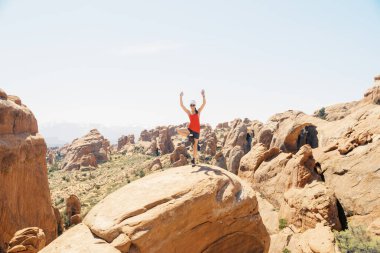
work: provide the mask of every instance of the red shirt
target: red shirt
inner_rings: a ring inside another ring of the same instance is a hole
[[[200,133],[200,127],[199,114],[198,114],[194,113],[196,114],[191,114],[189,115],[190,123],[188,127],[189,128],[193,131],[199,133]]]

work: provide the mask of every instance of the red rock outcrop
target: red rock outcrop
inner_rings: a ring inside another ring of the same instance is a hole
[[[53,208],[55,217],[57,226],[57,230],[58,236],[62,234],[64,232],[65,228],[64,229],[63,219],[58,208],[54,207]]]
[[[79,198],[75,195],[70,195],[66,200],[66,209],[65,211],[67,216],[70,221],[70,225],[76,224],[80,223],[81,219],[80,215],[81,211],[81,204]]]
[[[68,248],[73,251],[88,252],[95,252],[92,248],[103,247],[102,252],[130,252],[198,252],[267,252],[269,245],[269,236],[263,224],[259,214],[255,192],[235,175],[219,168],[209,166],[193,167],[189,166],[169,169],[162,172],[152,174],[129,184],[112,193],[94,207],[88,214],[84,220],[84,225],[78,225],[64,234],[44,249],[42,253],[52,252],[56,253]],[[79,240],[74,238],[82,238],[80,243],[74,243]]]
[[[252,147],[252,149],[247,154],[243,156],[240,162],[240,164],[238,172],[239,177],[246,179],[248,181],[252,181],[254,178],[254,174],[257,169],[261,164],[263,162],[276,156],[280,153],[280,150],[276,147],[274,147],[268,150],[263,143],[259,143]]]
[[[132,135],[124,136],[124,135],[119,138],[118,140],[117,151],[119,151],[125,147],[126,145],[131,144],[135,144],[135,139],[133,133]]]
[[[233,172],[231,173],[237,174],[239,166],[240,160],[248,150],[247,141],[247,125],[239,119],[232,122],[231,129],[226,138],[222,151],[226,161],[227,170]]]
[[[170,160],[171,164],[173,164],[180,160],[186,160],[187,162],[187,157],[189,157],[189,155],[185,146],[183,145],[179,145],[181,146],[176,147],[174,151],[170,154]],[[179,165],[177,162],[177,166],[182,166],[186,164]],[[181,159],[181,154],[184,158]]]
[[[37,122],[32,112],[18,100],[11,100],[12,96],[7,96],[5,92],[0,89],[0,201],[0,249],[5,250],[6,245],[17,231],[28,227],[37,226],[45,231],[47,244],[57,236],[56,222],[51,204],[50,193],[48,183],[46,160],[46,153],[47,149],[46,144],[42,136],[38,132]]]
[[[200,153],[201,152],[206,155],[213,156],[215,156],[216,152],[217,144],[217,137],[215,133],[209,125],[204,125],[201,129],[201,134],[199,142],[199,143],[201,147]]]
[[[245,176],[244,178],[253,183],[253,186],[260,192],[273,204],[277,207],[280,207],[282,203],[283,194],[289,189],[293,187],[297,187],[301,188],[315,180],[320,181],[321,179],[315,170],[316,163],[310,146],[306,145],[300,149],[298,153],[294,155],[287,153],[281,153],[268,161],[263,160],[263,161],[256,170],[252,178],[248,178]],[[256,160],[251,164],[257,164],[261,157],[257,156]]]
[[[148,170],[154,171],[157,171],[162,169],[162,164],[160,159],[158,158],[154,159],[150,164],[149,163]]]
[[[82,167],[97,167],[98,163],[109,161],[108,160],[110,142],[101,135],[97,129],[93,129],[86,135],[81,138],[74,140],[71,145],[67,147],[67,152],[63,160],[61,169],[68,170],[76,170]]]
[[[304,231],[310,228],[315,228],[316,224],[321,223],[327,225],[335,230],[339,230],[342,228],[338,217],[338,212],[336,204],[336,199],[332,190],[328,188],[321,182],[314,181],[303,188],[296,188],[294,187],[284,193],[284,201],[280,208],[279,215],[280,218],[287,220],[288,224],[293,224],[302,231]]]
[[[212,165],[225,169],[227,169],[227,166],[225,158],[222,152],[218,152],[214,157],[212,160]]]
[[[159,131],[159,135],[157,141],[158,148],[160,149],[161,153],[161,155],[168,154],[174,151],[174,145],[169,134],[169,130],[168,128],[164,128]]]

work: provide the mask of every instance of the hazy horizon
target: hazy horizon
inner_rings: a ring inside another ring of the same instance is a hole
[[[302,111],[309,114],[321,107],[360,99],[373,82],[373,77],[379,73],[380,39],[380,0],[354,1],[272,1],[236,1],[232,2],[210,1],[179,2],[175,1],[156,1],[147,3],[127,1],[69,1],[60,2],[43,0],[31,1],[22,0],[14,1],[0,1],[0,87],[10,94],[18,95],[33,112],[42,128],[51,124],[98,124],[113,128],[135,126],[145,128],[151,128],[158,125],[177,125],[189,120],[179,106],[179,92],[184,91],[184,101],[187,106],[191,98],[201,104],[201,88],[206,90],[207,104],[201,118],[202,123],[215,124],[239,118],[256,119],[265,122],[271,115],[291,109]]]

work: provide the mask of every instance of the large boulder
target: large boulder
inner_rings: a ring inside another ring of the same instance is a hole
[[[170,160],[171,164],[173,164],[181,159],[181,155],[186,158],[190,157],[190,156],[187,151],[186,147],[184,145],[180,145],[175,148],[175,149],[170,155]]]
[[[6,245],[11,239],[16,231],[29,227],[38,227],[44,230],[47,243],[53,240],[57,235],[57,230],[55,218],[51,203],[47,174],[46,157],[47,148],[44,139],[38,132],[37,122],[32,112],[25,105],[11,101],[4,91],[0,91],[0,203],[0,251],[6,249]]]
[[[17,253],[15,252],[24,253],[36,253],[40,251],[43,247],[45,247],[46,242],[46,238],[44,233],[43,230],[37,227],[29,227],[31,228],[26,228],[16,232],[14,236],[10,242],[9,243],[7,253]]]
[[[119,253],[121,252],[105,241],[93,235],[90,230],[86,225],[82,224],[78,224],[69,230],[59,237],[46,247],[42,249],[39,253],[87,253]]]
[[[307,184],[315,180],[321,181],[321,176],[315,171],[316,164],[311,147],[309,145],[304,145],[296,154],[280,153],[278,155],[267,161],[264,160],[256,170],[252,178],[248,177],[244,177],[247,181],[252,182],[252,186],[264,195],[272,204],[278,208],[281,206],[283,198],[283,194],[288,190],[293,187],[303,188]],[[250,174],[244,174],[247,176]]]
[[[297,253],[340,253],[340,251],[336,249],[335,244],[335,238],[333,233],[330,227],[326,226],[319,222],[314,228],[301,233],[295,232],[290,228],[286,228],[281,231],[277,234],[271,236],[271,243],[269,253],[275,253],[284,252],[287,248],[288,252]]]
[[[341,225],[338,216],[338,211],[336,199],[332,190],[326,187],[324,183],[315,181],[302,188],[292,188],[284,193],[284,201],[279,212],[279,217],[286,220],[289,224],[293,224],[302,231],[315,227],[319,223],[327,225],[337,230],[341,230]]]
[[[240,162],[239,169],[238,173],[239,177],[246,179],[248,181],[252,181],[254,177],[254,174],[257,169],[261,164],[263,162],[272,158],[276,156],[280,153],[280,151],[277,147],[273,147],[269,151],[264,144],[260,143],[256,144],[256,146],[255,144],[247,154],[243,156]]]
[[[212,164],[213,165],[224,169],[228,169],[227,168],[226,160],[222,152],[218,152],[214,157],[211,162]]]
[[[92,129],[89,133],[82,137],[73,141],[70,146],[67,147],[67,152],[63,160],[61,169],[68,170],[76,170],[82,167],[86,167],[90,166],[93,167],[97,167],[98,163],[104,162],[108,161],[108,156],[110,144],[108,140],[103,137],[98,130]]]
[[[198,252],[267,252],[269,245],[269,236],[262,222],[259,212],[255,192],[235,175],[217,167],[209,166],[184,166],[170,169],[144,177],[127,185],[108,196],[96,205],[86,216],[84,223],[98,239],[98,243],[91,237],[76,247],[89,248],[102,245],[108,247],[113,247],[123,252]],[[61,252],[63,248],[74,235],[69,231],[56,240],[63,246],[57,247],[58,243],[52,243],[55,247],[49,246],[41,252]],[[83,232],[77,231],[77,236],[81,237]],[[71,247],[75,250],[75,242]]]

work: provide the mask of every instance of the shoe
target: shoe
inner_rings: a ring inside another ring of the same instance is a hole
[[[191,162],[193,168],[196,164],[195,163],[195,159],[193,158],[192,157]]]
[[[197,146],[197,151],[200,151],[201,149],[200,144],[199,146],[199,142]]]

